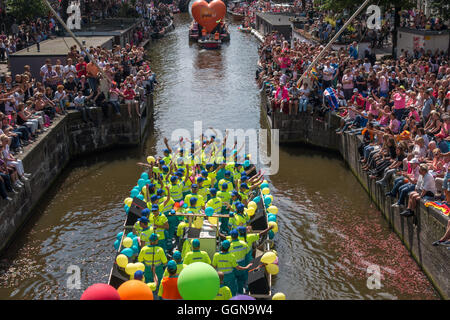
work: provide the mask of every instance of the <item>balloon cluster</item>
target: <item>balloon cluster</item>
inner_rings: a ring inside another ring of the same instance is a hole
[[[113,287],[107,284],[100,283],[94,284],[87,288],[83,293],[80,300],[153,300],[153,293],[150,287],[143,282],[138,280],[129,280],[120,285],[117,290]]]
[[[278,274],[279,270],[278,262],[278,258],[276,252],[272,251],[265,252],[261,259],[261,262],[265,264],[265,266],[266,270],[269,274],[274,275]]]

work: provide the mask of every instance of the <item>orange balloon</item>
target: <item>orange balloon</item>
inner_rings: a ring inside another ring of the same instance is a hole
[[[205,28],[207,32],[211,32],[216,26],[224,17],[226,13],[226,5],[220,0],[215,0],[209,3],[203,0],[199,0],[194,2],[191,9],[192,15],[195,20],[203,27]]]
[[[139,280],[130,280],[123,283],[117,290],[121,300],[153,300],[153,293],[151,289],[143,282]]]

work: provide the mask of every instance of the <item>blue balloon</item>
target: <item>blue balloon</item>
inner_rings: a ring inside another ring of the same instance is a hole
[[[250,161],[249,160],[245,160],[244,163],[244,167],[249,167],[250,165]]]
[[[140,186],[134,186],[132,190],[136,190],[140,192],[141,190],[142,189],[138,187]]]
[[[127,237],[132,238],[132,239],[136,237],[137,237],[133,232],[129,232],[127,235]]]
[[[130,194],[131,198],[133,198],[137,196],[138,196],[139,192],[138,190],[134,189],[133,189]]]
[[[139,252],[139,247],[136,245],[132,245],[131,249],[133,250],[134,254],[138,254]]]
[[[189,207],[188,206],[185,202],[182,207],[185,208]]]
[[[141,179],[138,180],[138,185],[141,190],[142,188],[145,184],[145,180],[141,178]]]
[[[275,214],[273,214],[269,213],[268,216],[268,221],[271,222],[271,221],[276,222],[277,218]]]
[[[134,253],[133,249],[129,248],[125,248],[120,252],[125,255],[129,258],[133,256]]]
[[[141,178],[145,180],[147,180],[149,177],[147,172],[143,172],[141,175]]]
[[[271,198],[267,197],[264,198],[264,203],[266,206],[270,205],[272,201]]]
[[[140,194],[136,197],[139,198],[137,199],[144,200],[144,195]]]
[[[269,185],[268,183],[262,183],[260,186],[261,189],[263,189],[267,187],[268,189]]]
[[[205,214],[208,216],[212,216],[214,213],[214,209],[212,207],[209,207],[205,208]]]
[[[146,184],[151,184],[151,180],[150,179],[146,179],[146,180],[145,184],[148,185]]]
[[[114,246],[115,250],[118,250],[120,246],[120,240],[117,240],[114,242]]]
[[[129,208],[126,204],[124,207],[124,209],[126,213],[127,215],[130,209],[130,206]]]
[[[131,239],[133,240],[133,246],[138,246],[139,245],[138,240],[138,239],[139,238],[135,237]]]
[[[119,240],[120,241],[123,235],[123,232],[119,232],[117,235],[117,240]]]
[[[274,238],[275,234],[271,229],[268,233],[270,241],[271,240]]]
[[[255,203],[259,203],[261,201],[261,197],[259,196],[255,196],[257,197],[253,198],[253,200]]]

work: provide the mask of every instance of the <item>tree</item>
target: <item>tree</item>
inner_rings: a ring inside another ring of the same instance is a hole
[[[7,0],[6,5],[6,10],[7,14],[19,19],[27,19],[27,18],[31,19],[37,17],[42,17],[48,14],[49,10],[41,0]]]
[[[435,12],[437,12],[439,17],[443,18],[444,21],[446,21],[450,19],[450,5],[448,1],[449,0],[431,0],[430,5],[431,9]]]

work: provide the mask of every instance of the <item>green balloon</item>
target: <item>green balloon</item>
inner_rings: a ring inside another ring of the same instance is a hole
[[[195,262],[185,267],[179,275],[177,284],[180,295],[185,300],[212,300],[216,297],[220,287],[220,281],[216,270],[211,265],[201,262]]]

